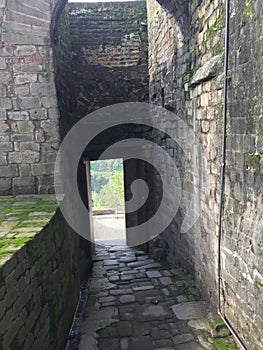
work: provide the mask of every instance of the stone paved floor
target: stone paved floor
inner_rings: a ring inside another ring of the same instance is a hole
[[[199,300],[199,294],[190,275],[181,269],[172,268],[166,264],[150,259],[144,252],[125,247],[118,246],[114,247],[97,245],[94,258],[94,267],[89,292],[89,296],[84,315],[81,331],[79,350],[150,350],[154,349],[163,350],[175,349],[179,350],[224,349],[236,349],[230,338],[212,340],[207,330],[208,326],[207,319],[215,320],[214,316],[209,311],[207,304]]]

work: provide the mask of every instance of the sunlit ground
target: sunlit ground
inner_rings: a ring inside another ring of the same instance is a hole
[[[100,243],[105,242],[116,245],[116,241],[121,241],[124,245],[126,242],[126,237],[125,218],[125,214],[115,214],[111,215],[102,215],[94,216],[93,219],[94,234],[95,242]]]

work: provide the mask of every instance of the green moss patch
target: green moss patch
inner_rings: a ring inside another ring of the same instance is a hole
[[[251,170],[255,172],[259,172],[260,170],[260,166],[261,158],[260,154],[249,154],[248,157],[248,166],[249,170]]]

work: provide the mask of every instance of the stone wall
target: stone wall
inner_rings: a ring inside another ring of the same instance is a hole
[[[91,252],[89,243],[72,231],[58,210],[49,223],[32,240],[28,242],[0,268],[0,321],[1,325],[0,336],[0,349],[65,349],[68,334],[78,300],[80,283],[82,280],[86,279],[90,271],[91,263],[89,256]]]
[[[150,100],[173,111],[186,122],[189,128],[194,131],[195,139],[188,142],[187,151],[193,152],[195,143],[199,141],[202,149],[199,161],[199,170],[194,165],[188,166],[180,149],[175,148],[172,153],[169,141],[162,135],[155,136],[155,141],[162,144],[172,154],[179,169],[182,181],[183,196],[180,208],[173,222],[162,236],[168,243],[170,260],[187,268],[193,272],[203,296],[216,308],[217,300],[217,266],[218,220],[220,197],[221,144],[223,121],[223,87],[224,81],[223,66],[225,13],[225,1],[195,1],[191,2],[148,0],[149,58],[150,80]],[[243,341],[249,349],[262,349],[262,316],[260,305],[262,305],[262,190],[262,117],[262,76],[259,72],[262,65],[262,40],[259,28],[262,20],[262,4],[258,1],[231,1],[230,38],[230,69],[228,78],[229,92],[229,108],[227,126],[227,150],[226,183],[224,202],[222,256],[222,288],[221,293],[223,312]],[[185,235],[179,232],[189,204],[187,193],[193,189],[197,171],[202,181],[198,197],[194,196],[194,201],[201,213],[198,221]],[[162,120],[161,126],[176,128],[175,120]],[[188,18],[181,15],[182,11],[189,14]]]
[[[52,51],[50,45],[50,25],[54,6],[63,0],[58,0],[52,3],[40,1],[30,1],[5,0],[0,2],[0,33],[1,37],[0,56],[0,79],[1,83],[0,100],[0,194],[49,193],[53,192],[53,168],[55,153],[58,148],[59,139],[58,126],[58,115],[56,94],[54,80],[54,71],[52,59]]]
[[[75,114],[76,120],[97,109],[116,103],[148,101],[147,36],[147,18],[145,1],[127,2],[120,3],[70,4],[69,12],[72,64],[72,70],[76,100],[77,102]]]
[[[263,80],[262,76],[263,52],[262,33],[259,29],[263,19],[263,7],[261,1],[232,1],[231,7],[230,47],[229,98],[229,112],[226,169],[226,189],[223,226],[222,259],[224,312],[237,331],[241,333],[246,345],[250,349],[261,349],[263,345],[263,325],[262,321],[263,285],[263,209],[262,193],[263,173],[263,107],[262,102]]]

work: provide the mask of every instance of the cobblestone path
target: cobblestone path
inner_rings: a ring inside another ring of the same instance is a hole
[[[230,338],[211,338],[208,329],[208,323],[219,321],[210,312],[207,304],[199,299],[199,294],[190,275],[181,269],[172,268],[166,264],[150,259],[144,252],[125,247],[96,246],[93,274],[90,285],[89,296],[84,315],[81,331],[81,338],[79,350],[158,350],[169,350],[236,349],[236,347]],[[220,324],[215,331],[228,334],[227,330]]]

